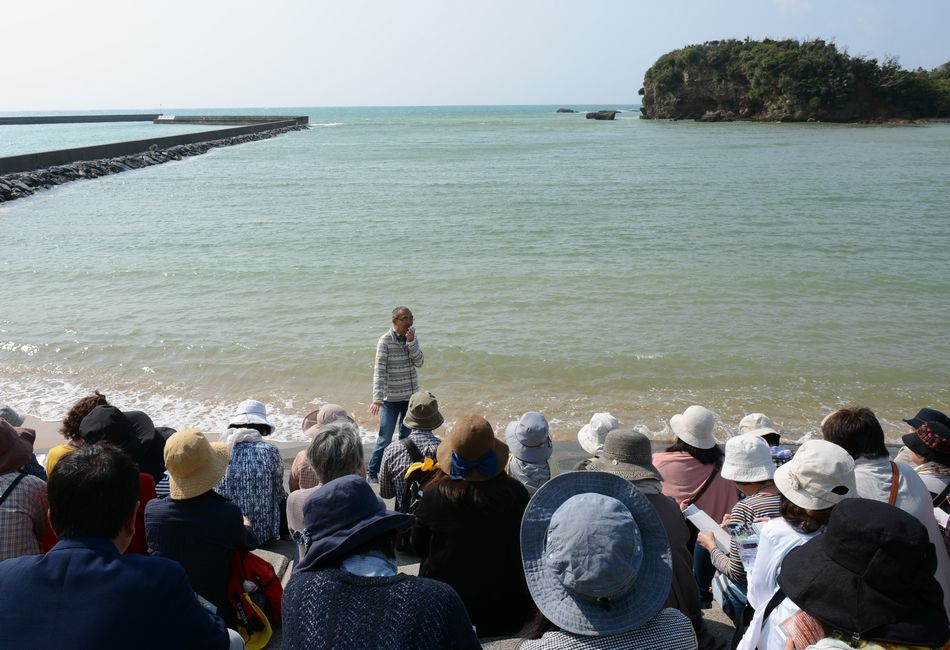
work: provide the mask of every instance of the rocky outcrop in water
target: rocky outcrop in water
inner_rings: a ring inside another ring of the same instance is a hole
[[[689,119],[703,121],[755,120],[793,122],[816,121],[851,122],[950,117],[950,71],[939,68],[932,71],[902,69],[896,59],[875,60],[839,52],[834,44],[823,41],[770,40],[756,41],[717,40],[664,53],[647,72],[640,92],[642,117],[649,119]]]
[[[100,177],[146,167],[205,153],[212,148],[229,146],[266,139],[292,131],[303,130],[307,126],[300,125],[193,144],[180,145],[162,149],[153,146],[148,152],[113,158],[78,162],[34,171],[0,176],[0,203],[28,196],[42,189],[49,189],[57,185],[73,181]]]
[[[613,110],[601,110],[593,112],[588,112],[586,115],[586,119],[603,120],[614,120],[619,111]]]
[[[556,110],[556,113],[575,113],[578,112],[572,109],[563,107]]]

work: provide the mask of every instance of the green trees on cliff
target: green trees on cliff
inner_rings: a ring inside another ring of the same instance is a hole
[[[931,72],[903,70],[893,57],[880,62],[839,52],[835,45],[819,39],[810,41],[774,40],[753,41],[720,40],[685,47],[662,55],[647,72],[642,90],[644,117],[673,117],[700,118],[711,113],[730,114],[728,118],[848,121],[852,120],[950,116],[950,64]]]

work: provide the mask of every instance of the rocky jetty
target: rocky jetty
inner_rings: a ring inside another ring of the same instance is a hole
[[[640,90],[643,119],[688,119],[708,122],[739,120],[798,122],[815,121],[856,122],[950,117],[950,69],[946,65],[931,71],[902,69],[896,59],[877,60],[840,53],[834,44],[823,41],[770,40],[717,40],[664,53],[647,72]]]
[[[574,110],[569,108],[561,107],[563,108],[558,108],[555,113],[574,113],[578,112]]]
[[[603,120],[614,120],[616,115],[621,111],[611,110],[598,110],[600,111],[588,112],[586,115],[586,119]]]
[[[0,203],[28,196],[42,189],[49,189],[57,185],[77,180],[95,178],[159,164],[205,153],[212,148],[229,146],[266,139],[292,131],[302,130],[309,127],[301,125],[279,128],[262,132],[191,144],[174,146],[163,149],[153,148],[147,152],[113,158],[78,162],[29,172],[11,174],[0,176]]]

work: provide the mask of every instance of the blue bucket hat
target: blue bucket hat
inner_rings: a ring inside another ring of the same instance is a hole
[[[579,635],[600,636],[623,633],[641,626],[657,614],[667,599],[672,581],[670,548],[665,530],[653,506],[633,484],[620,476],[596,471],[576,471],[556,476],[540,487],[528,504],[521,526],[522,559],[529,590],[536,605],[545,617],[563,630]]]
[[[549,435],[549,425],[545,417],[540,412],[527,412],[519,420],[509,423],[506,429],[506,441],[513,456],[527,463],[544,463],[550,458],[553,452],[553,445]]]
[[[305,530],[302,537],[309,546],[307,552],[295,571],[315,570],[327,567],[346,558],[350,552],[376,537],[388,531],[402,529],[411,525],[416,518],[412,515],[389,511],[364,479],[356,475],[347,475],[333,480],[316,489],[305,501],[303,508]]]

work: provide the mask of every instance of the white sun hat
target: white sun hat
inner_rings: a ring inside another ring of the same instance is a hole
[[[730,438],[725,444],[725,457],[720,474],[723,478],[744,483],[748,483],[771,480],[775,472],[775,465],[771,458],[770,450],[766,441],[761,437],[749,435],[741,435]]]
[[[772,420],[766,415],[762,413],[751,413],[743,417],[739,424],[738,431],[740,435],[763,436],[770,434],[779,434],[778,430],[776,429]]]
[[[670,421],[671,428],[678,438],[688,444],[700,449],[712,449],[718,442],[713,433],[715,426],[715,414],[704,406],[692,405],[681,414],[674,415]]]
[[[582,448],[589,454],[594,455],[599,454],[603,447],[607,434],[620,426],[620,421],[608,412],[602,413],[595,413],[592,417],[589,424],[583,426],[578,433],[578,440]]]

